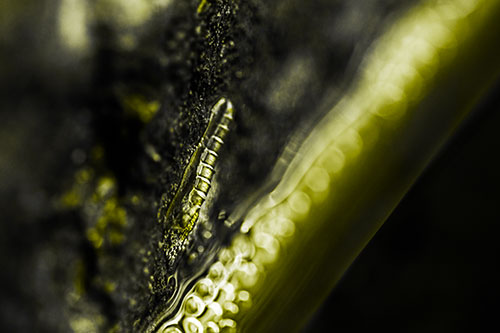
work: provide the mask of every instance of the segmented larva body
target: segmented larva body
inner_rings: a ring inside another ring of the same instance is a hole
[[[190,223],[194,217],[198,214],[202,205],[206,199],[211,186],[211,182],[215,171],[215,167],[218,157],[219,152],[229,131],[229,127],[233,119],[233,114],[234,110],[231,102],[222,97],[213,108],[212,115],[210,122],[212,122],[222,106],[225,105],[225,109],[213,133],[209,138],[207,143],[202,152],[200,161],[197,168],[195,182],[193,189],[189,192],[189,205],[185,206],[184,222]]]
[[[173,265],[182,249],[186,240],[196,224],[202,206],[206,200],[211,188],[219,153],[230,130],[230,126],[233,121],[234,110],[231,102],[225,98],[220,98],[216,104],[212,108],[209,122],[204,134],[197,148],[193,154],[183,176],[179,189],[171,202],[166,214],[166,222],[168,223],[167,242],[166,254],[169,262]]]

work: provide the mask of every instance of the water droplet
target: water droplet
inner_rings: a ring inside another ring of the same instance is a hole
[[[280,246],[278,240],[274,237],[266,233],[262,232],[252,233],[252,237],[256,246],[260,248],[259,249],[254,257],[254,262],[261,264],[267,264],[275,261],[278,255]]]
[[[186,299],[185,304],[185,310],[187,314],[197,317],[198,316],[204,311],[205,304],[202,299],[197,296],[193,295],[191,295]]]
[[[210,267],[208,275],[210,279],[215,282],[216,281],[218,281],[223,278],[225,272],[225,268],[223,264],[219,261],[217,261]]]
[[[243,261],[234,274],[234,276],[239,284],[240,285],[245,288],[249,288],[254,286],[257,282],[259,278],[259,271],[257,267],[254,263],[250,262]]]
[[[347,159],[352,159],[359,155],[363,146],[363,142],[357,131],[353,129],[348,129],[338,138],[335,144],[343,153]]]
[[[208,308],[212,314],[216,317],[218,317],[222,316],[223,312],[222,308],[219,303],[215,302],[214,302],[210,304],[209,303]]]
[[[337,147],[333,145],[330,145],[325,153],[321,156],[319,160],[319,164],[330,174],[338,173],[343,167],[345,163],[345,157],[342,151]]]
[[[254,245],[249,239],[247,235],[241,234],[237,236],[236,236],[233,241],[233,246],[232,246],[236,253],[240,254],[243,258],[248,259],[252,258],[255,253],[255,249]]]
[[[211,321],[206,324],[206,329],[207,333],[219,333],[220,331],[220,329],[218,325],[212,321]]]
[[[195,289],[198,294],[202,297],[205,298],[210,297],[213,295],[214,291],[214,286],[213,281],[207,278],[206,278],[199,281],[198,281],[197,285]]]
[[[187,333],[202,333],[203,331],[203,327],[200,321],[192,317],[185,317],[183,321],[183,327],[186,332]]]
[[[219,258],[220,262],[226,265],[231,262],[235,259],[235,254],[233,250],[229,248],[225,248],[220,251]]]
[[[308,171],[305,177],[305,183],[312,191],[317,192],[324,192],[329,188],[330,178],[328,174],[324,168],[318,167],[311,167]]]
[[[237,297],[238,302],[245,303],[250,302],[250,298],[251,296],[249,292],[245,290],[240,290]]]
[[[223,328],[231,328],[235,329],[236,327],[236,322],[234,320],[230,319],[222,319],[219,323],[219,325]]]
[[[307,214],[308,213],[311,206],[311,200],[309,196],[305,193],[301,191],[296,191],[292,193],[288,199],[288,203],[292,211],[301,216],[303,216]]]
[[[228,301],[232,302],[235,298],[235,288],[233,284],[228,282],[229,283],[224,284],[221,289],[221,292],[218,299],[221,300]]]
[[[277,227],[278,225],[278,230],[277,235],[284,237],[290,237],[294,234],[295,230],[295,225],[290,219],[284,218],[280,218],[276,220]]]
[[[231,302],[225,302],[224,305],[224,310],[226,311],[226,315],[229,316],[235,316],[239,311],[239,307],[235,304]]]

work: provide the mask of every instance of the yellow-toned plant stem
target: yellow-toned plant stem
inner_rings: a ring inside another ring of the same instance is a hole
[[[348,96],[338,105],[306,142],[283,180],[284,188],[290,187],[285,182],[297,183],[282,196],[292,212],[290,218],[295,222],[295,232],[290,241],[283,244],[278,259],[266,268],[265,276],[250,291],[254,303],[235,320],[244,332],[291,332],[301,327],[329,293],[337,281],[385,220],[421,172],[482,94],[498,76],[500,61],[498,38],[500,34],[500,1],[476,1],[431,1],[416,8],[396,23],[378,43],[374,51],[367,59],[359,79]],[[323,177],[329,186],[321,185],[317,177]],[[261,222],[257,217],[253,229]],[[279,208],[279,203],[266,212]]]

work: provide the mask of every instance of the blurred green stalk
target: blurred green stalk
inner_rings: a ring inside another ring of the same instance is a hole
[[[282,248],[278,259],[271,265],[261,265],[266,272],[261,282],[249,289],[254,299],[253,305],[241,315],[240,320],[244,332],[287,332],[299,329],[321,304],[345,271],[373,236],[417,178],[464,118],[498,76],[500,68],[500,46],[497,41],[500,34],[500,1],[431,1],[415,8],[394,24],[386,34],[376,43],[375,48],[365,61],[358,80],[350,92],[315,129],[299,151],[282,181],[268,198],[263,200],[255,209],[257,217],[249,216],[243,226],[252,232],[271,215],[274,219],[287,218],[295,223],[295,233],[289,241],[281,240]]]

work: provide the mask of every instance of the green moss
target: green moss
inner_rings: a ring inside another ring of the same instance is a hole
[[[126,96],[122,98],[122,105],[126,113],[130,114],[140,119],[142,123],[149,123],[158,111],[160,107],[159,101],[155,100],[150,100],[144,96],[139,94],[132,94]]]

